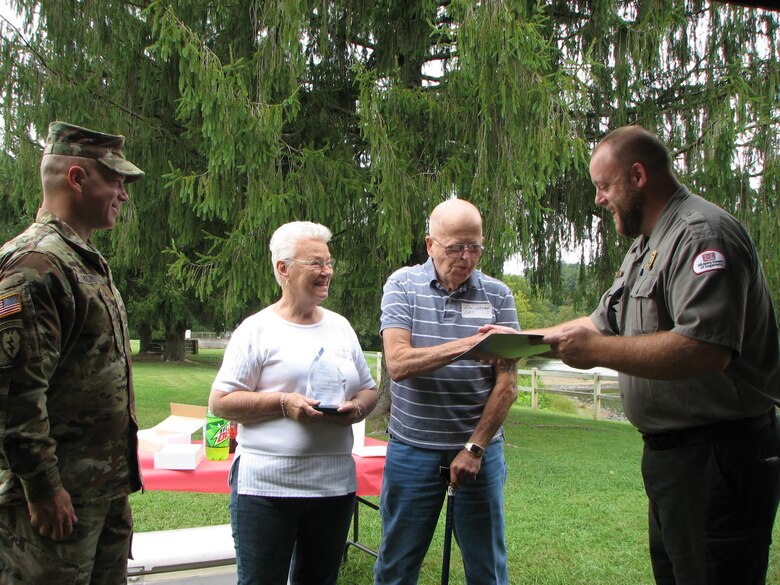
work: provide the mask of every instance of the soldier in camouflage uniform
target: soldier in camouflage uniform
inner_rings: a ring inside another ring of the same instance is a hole
[[[27,230],[0,248],[0,584],[125,584],[132,528],[128,494],[141,488],[138,459],[128,333],[123,301],[114,285],[108,265],[89,238],[95,230],[112,228],[122,203],[128,199],[124,184],[143,177],[143,172],[123,157],[124,137],[105,134],[56,121],[50,127],[41,167],[43,201],[34,223]]]

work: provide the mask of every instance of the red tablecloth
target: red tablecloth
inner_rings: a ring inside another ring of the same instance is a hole
[[[227,461],[213,461],[203,458],[195,470],[177,470],[155,469],[152,451],[139,450],[144,489],[152,491],[164,490],[215,493],[230,493],[227,481],[228,473],[233,460],[233,453]],[[357,496],[372,496],[380,494],[385,457],[361,457],[353,455],[356,463],[357,483]],[[366,437],[365,445],[384,445],[382,441]]]

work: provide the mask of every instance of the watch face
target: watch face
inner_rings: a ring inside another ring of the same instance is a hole
[[[469,443],[464,447],[470,452],[476,456],[480,457],[484,454],[484,449],[478,445],[477,445],[473,443]]]

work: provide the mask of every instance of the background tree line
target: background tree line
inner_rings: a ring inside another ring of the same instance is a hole
[[[98,237],[125,297],[131,322],[145,344],[156,330],[165,333],[169,360],[183,357],[183,331],[196,322],[215,330],[231,330],[241,319],[278,298],[267,246],[271,232],[285,221],[308,218],[333,229],[332,253],[339,261],[328,305],[348,317],[364,340],[376,335],[382,283],[398,266],[423,260],[426,215],[444,197],[468,198],[484,211],[486,249],[481,268],[498,277],[507,258],[519,256],[529,268],[530,298],[561,299],[561,252],[585,244],[577,277],[579,308],[587,313],[613,273],[628,243],[616,235],[610,216],[595,207],[587,169],[589,150],[610,129],[635,121],[658,133],[672,149],[681,178],[695,191],[733,212],[748,226],[757,245],[776,300],[780,289],[778,186],[780,55],[777,12],[700,0],[372,0],[7,0],[23,24],[0,20],[0,132],[0,235],[6,240],[29,223],[39,203],[38,165],[48,122],[60,119],[127,136],[127,156],[147,172],[146,179],[131,186],[131,201],[115,229]]]

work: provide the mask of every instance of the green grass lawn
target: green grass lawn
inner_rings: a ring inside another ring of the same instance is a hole
[[[506,514],[510,583],[549,585],[653,585],[646,541],[646,502],[639,467],[642,446],[639,434],[627,423],[594,420],[575,414],[534,410],[515,405],[506,422],[506,456],[509,470],[506,488]],[[203,350],[196,356],[188,356],[188,364],[172,364],[136,359],[134,364],[137,410],[142,429],[166,418],[170,401],[205,405],[223,351]],[[169,492],[148,492],[131,496],[137,531],[145,531],[228,523],[228,495]],[[339,581],[340,585],[365,585],[372,582],[373,557],[352,547]],[[440,582],[443,516],[422,571],[419,585],[434,585]],[[360,517],[360,542],[375,549],[381,537],[378,513],[364,507]],[[772,551],[768,584],[780,585],[780,555],[775,544]],[[465,582],[457,546],[453,545],[450,583]],[[385,420],[373,417],[368,420],[367,435],[384,439]],[[780,539],[780,532],[776,527],[775,540]],[[375,361],[369,358],[369,364],[373,369]]]

